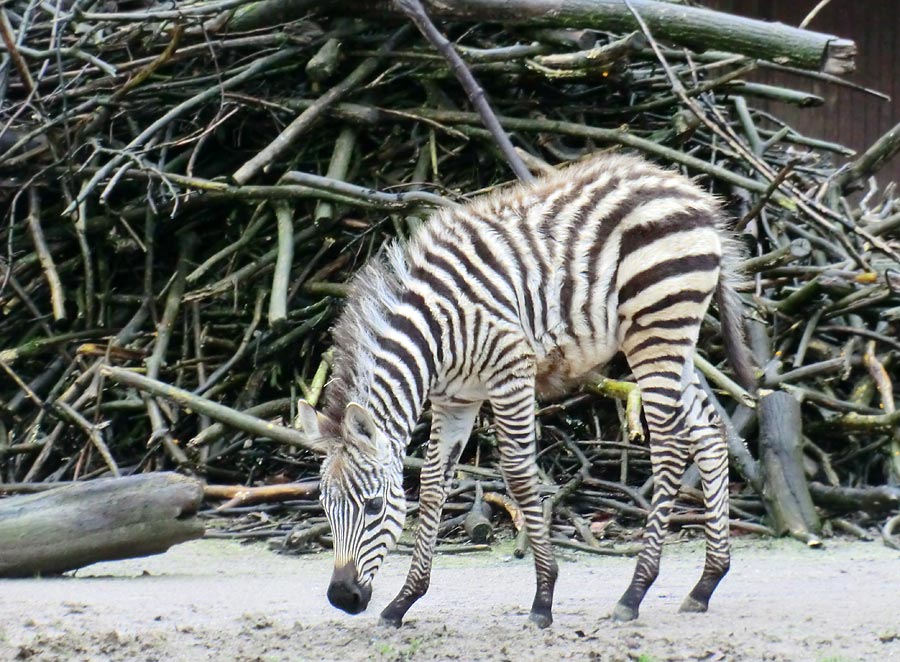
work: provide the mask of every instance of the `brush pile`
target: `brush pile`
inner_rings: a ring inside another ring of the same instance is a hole
[[[494,137],[470,106],[448,63],[390,3],[225,0],[39,3],[21,0],[0,7],[4,48],[0,81],[0,308],[0,490],[10,493],[41,484],[168,469],[197,474],[214,483],[255,485],[314,480],[319,460],[290,425],[295,399],[317,401],[329,372],[330,329],[352,274],[390,237],[408,237],[436,205],[482,193],[513,178]],[[606,149],[628,149],[685,172],[725,199],[747,246],[749,339],[762,373],[759,404],[728,379],[716,319],[707,319],[699,365],[733,426],[734,527],[817,539],[820,516],[860,535],[899,506],[900,428],[892,386],[900,372],[900,203],[894,187],[871,177],[900,146],[898,129],[863,154],[802,135],[777,119],[778,103],[818,106],[823,100],[806,92],[746,82],[754,68],[774,67],[828,80],[852,67],[853,43],[800,30],[787,55],[757,37],[759,23],[707,11],[705,20],[729,27],[734,39],[712,44],[690,20],[660,19],[656,13],[691,9],[647,0],[632,0],[651,30],[642,32],[623,2],[618,15],[547,17],[536,0],[523,0],[519,20],[490,13],[489,2],[468,2],[466,15],[433,15],[477,78],[523,161],[534,173]],[[648,451],[628,438],[625,402],[594,393],[615,394],[617,384],[606,384],[542,406],[540,467],[555,515],[553,534],[562,543],[608,552],[601,539],[642,521],[650,492]],[[455,531],[474,513],[516,512],[494,467],[495,442],[488,415],[482,420],[451,492],[446,532]],[[261,506],[234,499],[225,513],[251,513],[220,535],[271,537],[292,545],[328,538],[308,488],[292,500]],[[775,424],[797,475],[817,507],[797,524],[774,515],[768,433]],[[698,524],[703,512],[689,473],[676,523]],[[409,495],[414,499],[428,416],[410,445]],[[628,381],[626,366],[614,364],[609,376]],[[761,401],[776,394],[775,423]]]

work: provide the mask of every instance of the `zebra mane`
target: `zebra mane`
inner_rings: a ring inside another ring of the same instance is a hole
[[[351,402],[367,403],[375,363],[374,354],[377,347],[377,337],[387,329],[390,312],[399,306],[403,284],[409,273],[406,257],[406,245],[395,239],[382,251],[367,262],[350,281],[349,292],[342,312],[332,330],[335,352],[332,376],[326,389],[326,400],[323,414],[328,421],[322,431],[324,437],[339,439],[341,421],[347,404]]]

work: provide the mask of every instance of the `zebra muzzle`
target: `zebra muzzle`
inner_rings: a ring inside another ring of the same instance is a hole
[[[360,585],[356,569],[352,564],[334,568],[331,582],[327,591],[327,598],[332,605],[350,614],[358,614],[365,610],[370,600],[372,590],[370,585]]]

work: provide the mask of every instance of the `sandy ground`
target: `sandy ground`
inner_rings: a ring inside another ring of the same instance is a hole
[[[378,627],[377,614],[401,585],[409,557],[393,554],[377,579],[369,611],[353,618],[331,608],[324,596],[330,572],[330,556],[279,557],[262,547],[207,540],[182,545],[158,557],[91,566],[73,577],[0,581],[0,661],[210,661],[261,662],[316,660],[462,660],[578,660],[656,662],[675,660],[731,661],[744,660],[839,662],[862,660],[900,660],[900,554],[878,544],[831,542],[824,551],[809,550],[799,543],[738,541],[732,570],[719,589],[708,614],[679,614],[676,608],[701,571],[703,553],[698,543],[667,545],[661,577],[646,598],[638,622],[614,624],[607,616],[631,575],[633,560],[563,554],[552,628],[541,632],[526,622],[534,583],[530,560],[515,560],[503,551],[437,559],[431,592],[410,611],[406,625],[398,631]]]

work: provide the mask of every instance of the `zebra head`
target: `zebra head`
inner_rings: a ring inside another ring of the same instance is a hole
[[[366,609],[372,592],[372,580],[380,567],[389,548],[395,544],[401,533],[406,513],[406,505],[402,482],[402,461],[392,450],[392,443],[374,424],[371,414],[364,407],[351,402],[346,408],[340,426],[339,437],[330,444],[321,470],[320,500],[332,529],[335,565],[327,596],[331,604],[351,614],[357,614]],[[308,410],[300,413],[301,427],[306,435],[319,436],[319,417],[308,404],[302,403]]]

